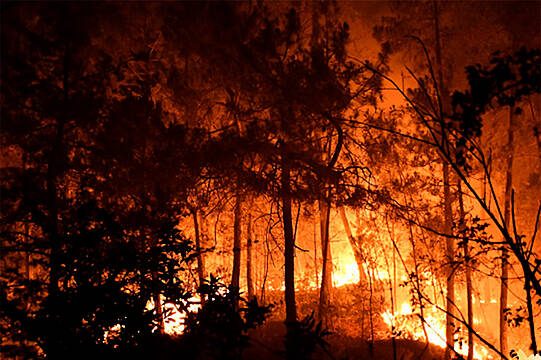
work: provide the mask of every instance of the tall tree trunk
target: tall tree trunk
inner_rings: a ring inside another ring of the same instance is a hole
[[[251,301],[254,297],[253,275],[252,274],[252,244],[251,213],[248,213],[247,226],[247,249],[246,272],[246,278],[247,284],[248,300]]]
[[[368,278],[369,286],[369,313],[370,319],[369,317],[370,323],[370,340],[368,341],[369,353],[369,360],[373,360],[374,358],[374,337],[373,304],[373,276],[374,272],[370,265]]]
[[[340,214],[344,228],[351,246],[358,269],[359,273],[359,285],[366,281],[366,275],[364,271],[363,262],[363,258],[362,254],[361,249],[362,244],[358,243],[353,236],[345,210],[343,206],[339,208]]]
[[[285,269],[284,273],[285,279],[285,292],[286,314],[286,322],[293,323],[297,321],[296,305],[295,300],[294,275],[294,244],[292,220],[290,185],[290,170],[287,161],[283,161],[282,178],[282,213],[284,232],[284,249]]]
[[[241,236],[242,228],[241,230],[242,203],[243,199],[238,186],[239,186],[240,182],[237,178],[236,200],[234,210],[234,233],[233,256],[233,263],[231,285],[233,289],[239,293],[240,289],[241,255]],[[237,112],[234,116],[239,137],[243,137],[244,133],[244,129]],[[236,99],[231,93],[231,102],[235,103]],[[238,307],[238,297],[236,301]]]
[[[454,270],[452,264],[454,257],[454,239],[450,236],[446,237],[446,257],[449,264],[447,274],[446,289],[447,287],[446,306],[446,337],[447,347],[445,353],[445,360],[451,359],[451,354],[454,347],[454,322],[452,316],[455,312]],[[448,92],[443,79],[443,71],[440,32],[439,19],[438,2],[433,0],[433,12],[437,71],[438,77],[439,103],[439,120],[441,124],[442,142],[445,151],[449,151],[447,139],[445,137],[445,126],[444,111],[448,106]],[[444,233],[452,236],[452,226],[453,222],[452,211],[452,204],[450,186],[449,164],[442,154],[444,198]]]
[[[395,255],[394,246],[393,247],[393,278],[391,278],[391,267],[388,260],[387,256],[387,252],[384,252],[384,258],[389,276],[388,280],[390,300],[391,304],[391,308],[390,310],[393,315],[395,312],[396,294],[396,290],[393,284],[393,279],[396,283],[395,258],[394,260]],[[391,338],[393,353],[393,360],[397,360],[397,352],[396,333],[396,329],[394,325],[392,325],[392,331]],[[394,238],[389,227],[387,214],[385,216],[386,224],[389,236],[392,242],[394,243]]]
[[[531,279],[527,277],[525,279],[525,288],[527,299],[528,320],[529,324],[531,340],[531,349],[534,355],[538,355],[536,336],[536,331],[534,321],[534,316],[532,304],[531,287]]]
[[[467,261],[466,276],[467,300],[467,316],[469,328],[468,331],[468,360],[473,360],[474,350],[473,326],[474,326],[473,304],[472,285],[471,272],[470,265],[471,261]],[[464,253],[467,260],[469,257],[469,248],[467,243],[465,246]]]
[[[320,319],[325,326],[328,326],[328,311],[330,304],[330,300],[332,285],[332,261],[329,237],[330,204],[324,200],[319,200],[320,226],[323,265],[322,268],[322,275],[320,291],[319,316]]]
[[[297,316],[295,299],[294,260],[295,242],[293,233],[291,203],[290,172],[289,164],[283,153],[282,155],[282,173],[281,177],[282,217],[284,232],[284,254],[285,268],[284,273],[285,289],[286,318],[285,323],[287,328],[286,351],[288,360],[293,360],[297,358],[297,349],[299,345],[295,343],[295,333],[297,320]]]
[[[469,258],[469,245],[467,239],[463,239],[464,243],[465,272],[466,282],[467,304],[467,319],[469,328],[468,329],[468,349],[467,360],[473,360],[474,343],[473,336],[473,328],[474,324],[473,315],[472,282],[471,279],[471,262]],[[459,204],[460,218],[462,221],[461,230],[465,230],[465,213],[463,201],[463,197],[461,183],[461,179],[458,182],[458,194]],[[463,231],[461,235],[464,235]]]
[[[447,314],[446,319],[446,337],[447,347],[445,353],[445,358],[450,360],[452,351],[454,347],[454,321],[451,315],[455,314],[455,292],[454,288],[455,282],[455,277],[453,264],[454,254],[454,239],[451,235],[446,238],[446,258],[448,262],[446,286],[447,287],[446,304],[446,310]],[[444,224],[445,234],[452,235],[452,216],[451,199],[449,179],[449,164],[444,160],[443,168],[444,188]]]
[[[508,298],[508,251],[504,244],[501,253],[501,267],[500,290],[500,309],[499,313],[500,317],[499,330],[499,334],[500,352],[506,356],[509,354],[507,341],[508,335],[508,327],[505,318],[505,309],[507,308]],[[504,220],[505,226],[510,234],[511,212],[512,175],[513,159],[513,144],[515,123],[514,114],[514,107],[510,106],[509,109],[509,120],[508,139],[506,149],[507,156],[504,207]]]
[[[241,195],[237,192],[235,205],[234,210],[234,232],[233,255],[233,266],[232,273],[231,286],[238,291],[240,284],[240,276],[241,254],[241,214],[242,200]]]

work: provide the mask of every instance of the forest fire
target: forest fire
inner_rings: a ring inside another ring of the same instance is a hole
[[[163,296],[161,299],[161,310],[159,311],[163,316],[163,332],[170,335],[175,336],[181,335],[184,331],[186,327],[187,312],[197,312],[201,307],[200,298],[195,296],[190,298],[186,302],[182,302],[185,309],[181,309],[173,303],[165,302]],[[146,306],[147,310],[155,311],[154,301],[150,300]],[[152,330],[155,332],[160,331],[159,327],[157,326]]]
[[[445,330],[445,317],[441,314],[437,317],[438,311],[432,311],[433,315],[426,316],[422,321],[419,313],[413,313],[411,306],[407,303],[403,303],[399,312],[392,313],[388,310],[381,315],[385,322],[394,333],[399,333],[398,337],[422,341],[426,341],[443,349],[447,348]],[[488,351],[483,347],[475,346],[473,353],[474,359],[493,359],[494,357],[490,355]],[[454,349],[456,353],[464,356],[468,355],[468,344],[456,344]]]
[[[188,299],[188,305],[186,310],[181,310],[173,304],[167,303],[163,306],[164,320],[164,332],[168,334],[177,336],[182,334],[186,328],[185,321],[187,316],[187,312],[197,312],[201,307],[200,298],[195,296]]]
[[[481,360],[541,359],[541,5],[540,1],[260,1],[118,2],[0,2],[0,359],[89,359],[132,358],[214,360],[404,359]]]

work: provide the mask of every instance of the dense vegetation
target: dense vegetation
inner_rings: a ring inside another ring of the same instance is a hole
[[[19,3],[1,2],[1,91],[0,352],[10,358],[83,358],[142,357],[210,359],[271,358],[398,358],[415,355],[420,358],[518,357],[518,350],[538,353],[541,299],[541,255],[536,237],[540,231],[541,171],[541,67],[539,3],[513,7],[506,3],[360,3],[308,2]],[[499,322],[499,328],[478,320],[484,311],[492,312],[487,322]]]

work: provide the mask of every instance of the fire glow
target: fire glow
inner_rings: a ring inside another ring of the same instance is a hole
[[[381,316],[392,332],[396,334],[398,333],[400,338],[410,339],[420,341],[427,341],[431,344],[439,347],[443,349],[447,348],[445,332],[445,318],[443,314],[438,315],[433,313],[429,315],[424,314],[424,322],[421,318],[421,313],[413,311],[410,304],[405,302],[400,306],[400,311],[393,313],[387,309]],[[484,347],[474,346],[474,358],[479,360],[494,359]],[[456,342],[454,350],[463,356],[467,356],[468,350],[467,344],[460,344]]]
[[[463,1],[245,1],[54,2],[2,1],[0,13],[0,358],[120,358],[182,355],[188,359],[266,359],[280,353],[286,358],[419,359],[538,359],[540,353],[541,284],[541,1],[515,0]]]

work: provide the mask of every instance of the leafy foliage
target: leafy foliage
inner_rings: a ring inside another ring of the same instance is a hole
[[[469,85],[469,89],[463,92],[457,91],[452,94],[452,104],[453,110],[449,124],[450,128],[456,130],[458,134],[456,146],[457,150],[456,156],[458,165],[465,166],[468,152],[476,152],[477,150],[471,142],[473,138],[478,138],[481,134],[483,122],[482,117],[486,112],[495,107],[502,107],[509,106],[514,107],[515,114],[519,114],[523,111],[518,105],[522,99],[530,95],[541,92],[541,51],[537,49],[527,49],[523,47],[513,55],[503,55],[498,52],[494,53],[489,66],[476,65],[467,67],[466,71]]]
[[[321,321],[316,321],[314,317],[314,311],[301,320],[291,324],[285,324],[289,328],[285,338],[285,346],[289,356],[291,355],[298,359],[309,359],[314,352],[319,348],[325,350],[330,344],[324,339],[331,334],[328,330],[324,328]]]
[[[259,305],[256,298],[248,301],[239,296],[237,291],[219,282],[218,278],[212,277],[200,287],[199,291],[205,300],[200,311],[187,313],[186,330],[180,339],[187,344],[187,358],[200,359],[239,359],[244,349],[250,345],[247,331],[255,328],[263,323],[272,307]],[[239,299],[244,305],[238,308]]]
[[[143,246],[127,235],[114,217],[94,202],[90,201],[80,205],[69,220],[65,219],[65,234],[58,257],[60,271],[58,275],[59,291],[55,297],[47,296],[47,278],[21,279],[14,268],[10,276],[2,278],[2,332],[9,342],[24,344],[31,348],[36,343],[45,351],[54,346],[55,350],[72,357],[105,355],[114,352],[124,352],[141,345],[149,339],[158,323],[157,313],[147,305],[151,295],[156,288],[171,302],[180,302],[185,293],[183,280],[178,277],[182,266],[194,259],[190,242],[169,224],[165,224],[156,234],[156,244],[151,247]],[[22,346],[4,348],[11,354],[30,350]],[[42,266],[47,266],[48,258],[40,259]]]

